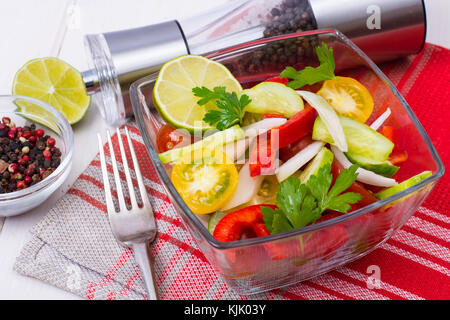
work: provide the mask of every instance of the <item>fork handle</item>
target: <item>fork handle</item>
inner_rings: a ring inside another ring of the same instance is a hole
[[[147,289],[148,295],[149,300],[156,300],[158,299],[153,279],[153,275],[149,251],[147,249],[147,242],[139,243],[132,244],[132,248],[134,253],[136,263],[137,263],[140,268],[141,273]]]

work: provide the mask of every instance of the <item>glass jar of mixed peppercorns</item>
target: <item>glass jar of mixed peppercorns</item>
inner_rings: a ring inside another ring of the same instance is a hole
[[[269,38],[289,34],[313,30],[317,29],[317,25],[309,0],[256,0],[251,3],[261,11],[256,16],[251,14],[244,15],[242,19],[253,19],[247,22],[248,25],[258,26],[258,30],[262,28],[262,38]],[[280,69],[284,69],[285,66],[293,66],[306,60],[314,58],[314,49],[319,43],[319,38],[312,36],[309,37],[288,39],[278,41],[264,46],[250,54],[242,54],[238,60],[233,64],[227,65],[231,72],[242,74],[251,74],[269,72]],[[255,19],[260,19],[256,23]],[[251,9],[250,12],[257,9]]]
[[[3,117],[0,126],[0,194],[4,193],[13,192],[17,190],[24,189],[35,184],[48,177],[61,164],[61,152],[56,146],[56,140],[45,133],[43,129],[37,128],[35,124],[31,124],[28,126],[18,127],[7,117]]]

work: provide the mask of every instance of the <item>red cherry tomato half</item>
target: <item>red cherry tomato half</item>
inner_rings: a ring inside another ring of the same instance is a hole
[[[183,130],[178,130],[166,124],[161,127],[157,134],[157,143],[158,151],[161,153],[172,149],[176,146],[180,146],[179,147],[188,145],[193,143],[193,137],[186,132],[181,131]]]

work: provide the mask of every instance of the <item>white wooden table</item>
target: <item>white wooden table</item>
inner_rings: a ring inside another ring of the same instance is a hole
[[[83,35],[87,33],[97,33],[156,23],[176,18],[188,17],[227,1],[228,0],[168,0],[164,1],[134,0],[21,0],[7,1],[0,1],[0,94],[10,94],[14,74],[25,62],[33,58],[47,56],[58,56],[80,70],[85,70],[87,61],[83,44]],[[85,141],[95,141],[94,137],[97,132],[105,132],[107,127],[93,105],[83,120],[73,127],[75,136],[75,147],[72,172],[66,182],[47,202],[31,212],[15,217],[4,219],[0,218],[0,299],[79,299],[79,297],[34,279],[22,276],[12,270],[15,259],[22,247],[31,237],[29,229],[41,220],[54,204],[66,191],[87,166],[97,152],[97,144]],[[427,41],[450,48],[450,22],[447,18],[450,14],[450,0],[426,0],[428,25]]]

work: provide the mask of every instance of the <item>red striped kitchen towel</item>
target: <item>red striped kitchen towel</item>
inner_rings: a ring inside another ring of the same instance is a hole
[[[450,210],[449,201],[450,183],[449,174],[445,175],[429,197],[401,230],[383,245],[364,257],[334,271],[290,287],[248,297],[239,295],[226,284],[220,275],[215,272],[184,227],[163,189],[147,154],[138,131],[132,124],[130,128],[158,225],[157,239],[150,248],[155,262],[156,284],[161,299],[450,299]],[[43,220],[32,229],[33,239],[24,247],[15,263],[15,270],[25,275],[37,278],[89,299],[146,299],[143,283],[131,251],[118,245],[110,232],[106,211],[99,159],[95,158],[86,170]],[[385,64],[381,68],[404,95],[428,133],[445,165],[450,163],[448,119],[450,115],[450,50],[428,44],[420,54]],[[367,281],[372,271],[371,266],[379,267],[381,284],[375,288],[368,286]]]

